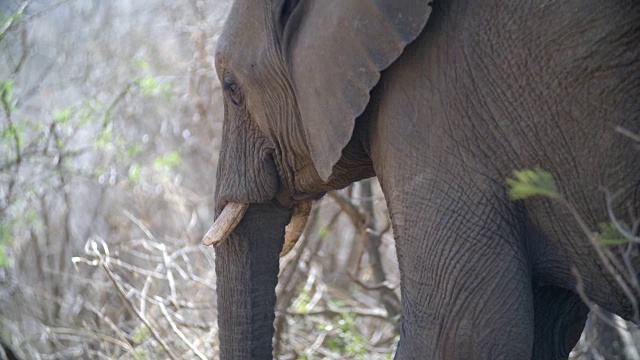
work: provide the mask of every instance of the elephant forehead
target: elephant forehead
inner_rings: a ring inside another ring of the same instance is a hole
[[[239,0],[234,2],[217,45],[216,52],[216,66],[220,69],[228,69],[240,74],[246,74],[251,71],[257,62],[264,57],[267,47],[270,43],[268,35],[270,27],[268,21],[270,12],[266,1],[248,0]]]

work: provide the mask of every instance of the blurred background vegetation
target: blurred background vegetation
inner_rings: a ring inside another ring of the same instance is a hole
[[[217,339],[214,258],[213,250],[200,245],[200,238],[214,219],[211,210],[223,110],[212,58],[217,37],[229,7],[229,0],[189,0],[181,2],[164,0],[0,0],[0,346],[0,359],[13,353],[22,359],[98,359],[217,358]],[[391,359],[398,339],[399,281],[390,224],[377,181],[369,180],[330,194],[314,206],[310,222],[298,246],[282,262],[277,306],[275,351],[280,359]],[[614,329],[596,319],[591,322],[574,354],[576,359],[639,359],[635,335],[623,321],[610,317],[619,326]]]

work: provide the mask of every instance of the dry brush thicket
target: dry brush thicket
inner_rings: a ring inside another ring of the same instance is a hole
[[[98,359],[217,358],[214,252],[199,242],[211,221],[215,172],[221,132],[222,104],[212,58],[216,38],[229,5],[227,0],[153,1],[7,0],[0,4],[0,343],[23,359],[94,358]],[[274,343],[279,359],[391,358],[399,335],[396,326],[400,311],[399,280],[389,220],[378,184],[372,179],[331,194],[314,206],[309,224],[298,246],[282,260],[275,327],[279,333]],[[630,346],[601,346],[633,343],[630,332],[610,329],[595,320],[580,345],[581,359],[600,358],[592,349],[626,349]],[[594,341],[594,333],[613,340]],[[0,358],[8,355],[0,346]],[[635,358],[627,354],[617,358]]]

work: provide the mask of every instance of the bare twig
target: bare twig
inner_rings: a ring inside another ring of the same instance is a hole
[[[347,198],[343,195],[336,191],[328,192],[328,196],[336,202],[340,207],[349,217],[356,226],[356,228],[364,227],[367,221],[366,217],[367,215],[360,212],[360,209],[356,206]]]
[[[631,232],[624,227],[617,218],[614,212],[614,207],[613,203],[618,196],[622,194],[622,190],[615,194],[612,194],[607,188],[602,188],[605,193],[606,202],[608,215],[610,220],[615,227],[617,231],[621,234],[628,240],[635,243],[640,243],[640,236],[636,236],[633,232]]]
[[[617,328],[617,325],[605,316],[602,313],[599,306],[593,303],[587,296],[584,289],[584,283],[582,278],[576,267],[572,268],[572,273],[576,279],[576,291],[583,302],[589,309],[592,313],[605,323],[613,328]]]
[[[165,318],[170,325],[173,330],[184,343],[193,351],[196,356],[203,360],[207,360],[205,356],[194,346],[194,344],[189,341],[184,334],[177,326],[167,311],[166,308],[162,302],[159,302],[159,306]]]
[[[60,0],[50,5],[44,9],[40,11],[36,12],[25,17],[24,21],[27,22],[31,21],[37,18],[44,16],[65,3],[72,1],[73,0]]]
[[[288,315],[299,316],[307,316],[320,315],[328,317],[332,317],[337,316],[344,314],[351,314],[359,316],[368,317],[372,317],[380,319],[387,321],[390,321],[386,310],[373,308],[374,309],[362,308],[347,308],[335,309],[328,307],[323,309],[304,312],[292,311],[287,312]]]
[[[80,329],[71,329],[60,327],[49,327],[45,330],[51,334],[57,334],[72,335],[85,338],[89,338],[99,342],[104,342],[111,343],[120,347],[127,349],[131,349],[131,346],[128,342],[117,339],[104,334],[98,333],[93,332]]]
[[[84,303],[83,305],[97,316],[106,323],[124,344],[126,349],[131,352],[136,352],[132,346],[127,339],[124,332],[116,326],[116,324],[107,316],[103,314],[103,312],[96,308],[91,304]]]
[[[640,135],[634,133],[620,126],[615,127],[615,131],[631,139],[636,142],[640,143]]]
[[[399,285],[394,285],[387,281],[385,281],[381,283],[370,285],[365,284],[351,274],[349,274],[350,278],[358,285],[363,288],[367,290],[374,290],[376,291],[384,289],[390,290],[392,291],[398,288]]]
[[[596,252],[604,267],[616,281],[631,303],[634,313],[634,319],[640,319],[638,312],[639,311],[638,307],[637,300],[629,286],[623,278],[619,269],[623,269],[624,268],[615,258],[608,249],[603,248],[598,242],[598,236],[590,230],[588,226],[577,210],[573,205],[563,198],[559,198],[559,202],[570,212],[588,239],[591,245]]]
[[[324,341],[324,340],[329,332],[327,331],[322,331],[316,338],[314,342],[310,345],[306,351],[305,349],[305,353],[307,356],[315,354],[317,350],[321,347]]]
[[[99,253],[97,244],[94,240],[90,240],[91,254],[98,257],[100,266],[101,266],[116,288],[118,293],[125,303],[147,327],[169,357],[173,360],[177,360],[178,358],[173,352],[151,323],[135,306],[128,297],[126,292],[115,275],[110,268],[109,263],[109,258],[108,249],[105,242],[101,241],[105,254]]]
[[[362,208],[366,221],[365,227],[360,231],[367,250],[375,281],[380,284],[386,283],[387,279],[385,271],[382,263],[382,259],[379,248],[381,244],[381,234],[376,233],[376,218],[373,205],[372,196],[373,192],[370,180],[365,180],[360,183],[361,189],[361,198],[370,200],[363,201]],[[378,289],[380,298],[385,308],[390,316],[393,317],[401,313],[401,304],[400,300],[394,291],[388,287],[379,287]]]
[[[0,27],[0,43],[12,27],[17,21],[24,13],[28,6],[31,4],[32,0],[25,0],[21,4],[11,17]]]
[[[149,240],[156,240],[155,236],[152,234],[148,227],[143,224],[140,220],[127,210],[123,210],[123,214],[128,218],[137,226],[142,230]]]

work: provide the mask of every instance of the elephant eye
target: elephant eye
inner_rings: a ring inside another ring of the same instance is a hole
[[[243,99],[242,94],[239,87],[236,83],[227,83],[224,87],[229,96],[230,99],[232,103],[236,106],[240,106],[242,103]]]

